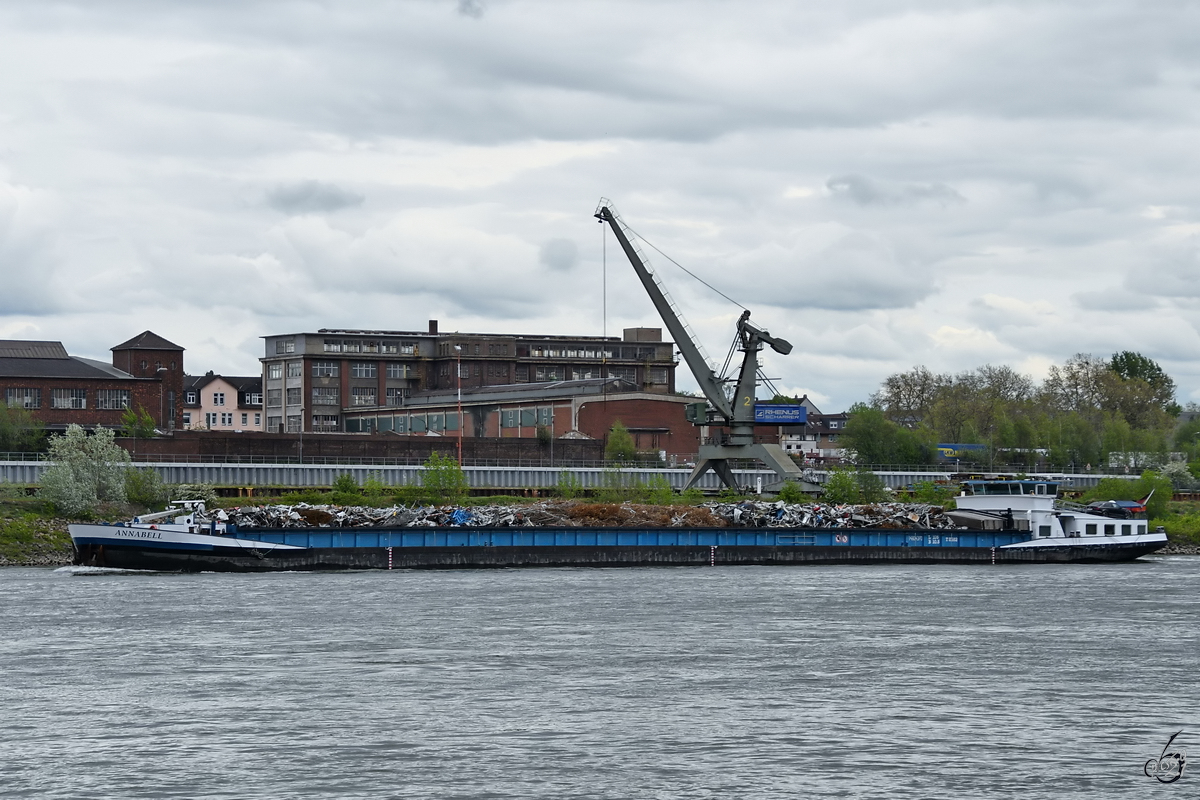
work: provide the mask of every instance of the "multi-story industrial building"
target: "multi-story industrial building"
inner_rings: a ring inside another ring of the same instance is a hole
[[[637,391],[665,394],[674,393],[676,364],[673,343],[662,341],[661,328],[626,328],[621,338],[439,332],[437,320],[432,320],[426,332],[324,329],[313,332],[267,336],[263,367],[264,410],[266,431],[347,431],[346,418],[369,409],[392,409],[404,406],[409,396],[427,391],[450,390],[469,392],[497,386],[619,377]]]
[[[59,431],[74,423],[87,428],[120,426],[126,408],[147,412],[161,431],[182,427],[182,405],[177,401],[182,391],[184,349],[149,331],[144,332],[112,348],[112,364],[70,355],[58,341],[2,340],[0,345],[0,396],[8,405],[27,409],[50,430]]]

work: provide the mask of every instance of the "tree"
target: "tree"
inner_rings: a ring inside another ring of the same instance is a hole
[[[1157,406],[1173,416],[1177,416],[1181,409],[1175,401],[1176,384],[1155,361],[1137,352],[1123,351],[1113,355],[1110,364],[1110,369],[1126,381],[1140,380],[1150,387],[1153,399]]]
[[[934,449],[923,433],[904,427],[886,418],[882,410],[863,404],[857,404],[850,409],[849,416],[842,438],[846,448],[855,454],[854,459],[859,464],[925,464],[934,462]]]
[[[0,403],[0,452],[37,452],[43,448],[45,440],[45,426],[27,409]]]
[[[140,439],[154,438],[156,431],[154,420],[145,408],[141,407],[136,411],[131,407],[127,406],[124,410],[121,418],[122,436]]]
[[[446,502],[458,502],[467,496],[470,487],[466,477],[456,460],[452,456],[433,453],[425,463],[421,476],[422,487],[432,498]]]
[[[113,430],[99,427],[91,437],[77,424],[71,424],[64,435],[51,437],[49,448],[49,460],[53,463],[42,473],[40,494],[63,513],[74,516],[82,515],[91,511],[101,502],[124,502],[126,498],[126,474],[130,464],[129,454],[115,443]]]
[[[611,428],[606,441],[604,454],[605,460],[623,463],[637,461],[636,445],[632,436],[620,420],[616,420]]]

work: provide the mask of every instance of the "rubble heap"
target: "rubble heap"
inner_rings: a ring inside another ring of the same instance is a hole
[[[238,508],[216,514],[241,528],[472,527],[759,527],[912,529],[950,529],[958,527],[940,507],[914,503],[882,503],[862,505],[796,504],[747,500],[733,503],[711,502],[696,506],[661,506],[627,503],[619,504],[561,500],[522,505],[375,507],[311,505],[274,505]]]

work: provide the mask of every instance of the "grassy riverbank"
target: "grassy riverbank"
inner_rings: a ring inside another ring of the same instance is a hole
[[[23,499],[6,499],[0,502],[0,566],[59,566],[72,563],[73,550],[67,527],[69,521],[56,515],[49,504],[33,498]]]

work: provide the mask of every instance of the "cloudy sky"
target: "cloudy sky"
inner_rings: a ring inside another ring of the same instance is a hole
[[[148,327],[185,347],[189,372],[257,373],[263,335],[335,327],[421,330],[436,317],[444,330],[593,334],[659,321],[609,235],[606,319],[602,228],[591,216],[600,196],[611,198],[628,224],[667,254],[752,310],[754,322],[797,345],[791,356],[767,358],[767,370],[788,391],[810,393],[827,412],[866,398],[885,376],[921,363],[938,372],[1005,363],[1038,377],[1074,353],[1137,350],[1159,361],[1180,384],[1180,400],[1200,400],[1200,183],[1200,7],[1186,2],[792,2],[436,0],[334,2],[7,1],[0,13],[0,337],[62,340],[73,354],[107,359],[108,348]],[[723,357],[740,310],[648,251],[709,352]]]

